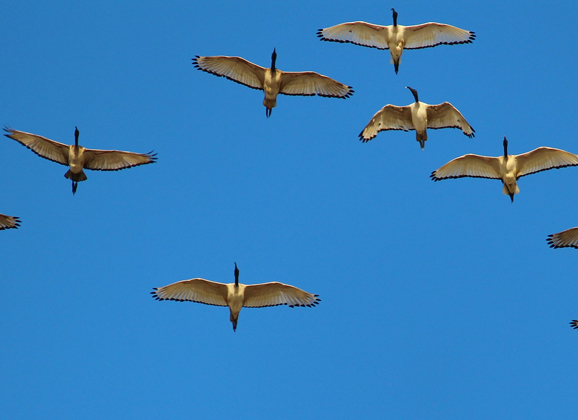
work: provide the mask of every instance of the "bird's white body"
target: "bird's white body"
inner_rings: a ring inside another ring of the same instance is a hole
[[[497,179],[501,180],[503,184],[502,192],[510,197],[513,203],[515,194],[520,192],[517,181],[521,177],[531,174],[551,169],[578,165],[578,156],[563,150],[546,147],[541,147],[520,155],[508,155],[507,150],[508,141],[504,137],[504,156],[491,157],[469,154],[454,159],[431,173],[431,178],[435,181],[452,178],[471,177]]]
[[[411,113],[411,117],[412,123],[415,129],[416,133],[425,139],[427,139],[427,135],[428,119],[427,110],[428,104],[423,103],[418,101],[413,103],[409,105]]]
[[[272,62],[270,68],[261,67],[240,57],[218,56],[203,57],[198,56],[193,59],[193,63],[197,69],[226,78],[254,89],[263,90],[265,95],[263,104],[266,108],[267,117],[271,116],[271,111],[276,105],[276,99],[279,94],[306,96],[318,95],[325,97],[347,98],[353,94],[352,88],[326,76],[313,72],[285,72],[275,68],[276,54],[275,50],[272,55]]]
[[[80,146],[70,145],[69,150],[68,159],[70,171],[73,174],[78,175],[82,173],[85,162],[85,158],[84,154],[85,148]]]
[[[269,68],[265,70],[264,75],[264,79],[263,88],[265,96],[263,103],[264,106],[269,109],[276,107],[276,100],[279,93],[281,89],[281,84],[282,72],[278,70],[273,71]]]
[[[227,298],[228,306],[230,310],[230,320],[233,324],[237,324],[239,314],[243,306],[245,290],[246,286],[242,284],[235,285],[235,283],[230,283],[226,285],[227,287]]]
[[[316,306],[320,301],[317,296],[304,291],[296,287],[277,282],[273,282],[251,285],[245,285],[238,282],[238,272],[236,268],[235,272],[236,282],[227,284],[220,283],[198,278],[180,281],[163,287],[157,288],[152,292],[154,299],[161,300],[189,301],[219,306],[228,306],[230,313],[230,320],[233,325],[233,329],[236,330],[239,314],[243,307],[262,307],[284,305],[293,306]]]

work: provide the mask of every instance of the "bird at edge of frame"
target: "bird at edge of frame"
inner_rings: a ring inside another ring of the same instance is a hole
[[[266,69],[240,57],[218,56],[196,56],[193,60],[193,65],[198,69],[217,76],[223,77],[253,89],[263,90],[265,95],[263,103],[266,109],[266,117],[269,118],[276,103],[278,94],[297,96],[314,96],[329,97],[346,99],[355,92],[352,88],[333,79],[312,71],[298,72],[285,72],[276,68],[277,53],[274,48],[271,58],[271,67]]]
[[[156,300],[171,300],[183,302],[188,301],[217,306],[228,306],[230,311],[230,320],[233,326],[233,330],[236,331],[239,314],[243,307],[256,308],[284,305],[291,307],[315,307],[321,300],[317,295],[309,293],[293,286],[277,282],[248,285],[239,283],[239,271],[235,262],[234,276],[236,282],[226,284],[198,278],[176,282],[163,287],[155,288],[151,293]]]
[[[17,229],[20,225],[20,221],[19,217],[0,214],[0,230],[11,229]]]
[[[323,41],[329,41],[353,44],[382,50],[389,49],[391,57],[390,61],[394,66],[395,73],[398,73],[403,51],[409,49],[419,49],[433,47],[443,44],[447,45],[472,43],[476,36],[474,32],[461,29],[454,26],[432,22],[411,26],[398,25],[397,20],[398,14],[392,7],[393,19],[393,25],[385,26],[377,25],[361,21],[349,22],[318,30],[317,35]]]
[[[557,169],[565,167],[578,165],[578,155],[563,150],[547,147],[541,147],[517,156],[508,154],[508,141],[505,136],[503,142],[504,156],[491,157],[469,154],[454,159],[433,172],[430,176],[433,181],[438,181],[446,179],[468,177],[494,179],[502,180],[503,186],[502,192],[510,197],[512,204],[514,200],[514,195],[519,193],[519,188],[516,181],[524,176],[551,169]]]
[[[13,139],[28,148],[41,157],[69,167],[64,176],[72,181],[72,194],[76,193],[78,183],[87,179],[84,169],[103,171],[116,171],[141,165],[153,163],[157,160],[156,155],[153,151],[145,154],[114,150],[102,150],[85,148],[78,145],[79,131],[75,126],[75,143],[71,145],[60,143],[41,136],[5,127],[6,137]]]

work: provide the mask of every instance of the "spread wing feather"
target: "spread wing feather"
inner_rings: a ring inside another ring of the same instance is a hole
[[[435,181],[452,178],[470,177],[496,179],[501,179],[500,172],[499,159],[494,157],[490,157],[468,154],[452,160],[433,172],[430,177]]]
[[[310,96],[317,95],[327,97],[347,98],[353,94],[352,88],[324,75],[308,71],[310,72],[283,72],[281,80],[280,93],[288,95],[295,95]]]
[[[458,28],[450,25],[431,22],[418,25],[404,27],[404,38],[405,42],[404,49],[416,49],[432,47],[443,44],[449,45],[456,44],[471,43],[475,38],[475,33]]]
[[[546,147],[540,147],[529,152],[517,156],[518,166],[518,172],[517,177],[519,178],[523,176],[551,169],[578,165],[578,155],[577,155],[558,149]]]
[[[2,214],[0,214],[0,230],[8,229],[13,228],[18,228],[20,225],[20,221],[18,217],[10,216]]]
[[[556,248],[569,247],[578,248],[578,226],[561,232],[549,235],[547,241],[551,248]]]
[[[436,129],[443,128],[457,128],[462,130],[464,134],[471,138],[475,136],[475,131],[469,124],[463,116],[453,105],[448,102],[437,105],[429,105],[427,109],[428,124],[428,128]]]
[[[245,300],[243,304],[244,307],[263,307],[283,305],[287,305],[291,307],[298,306],[305,306],[310,307],[315,306],[321,301],[316,295],[306,292],[296,287],[277,282],[266,283],[246,286],[245,291]]]
[[[261,90],[263,89],[265,69],[240,57],[218,56],[205,57],[197,56],[193,59],[193,63],[197,69],[237,82],[251,88]]]
[[[384,26],[376,25],[361,21],[349,22],[340,24],[327,28],[318,30],[317,34],[320,39],[324,41],[329,41],[346,43],[350,43],[362,46],[380,49],[388,49],[388,43],[390,36],[390,30],[388,26]]]
[[[85,159],[84,168],[93,170],[106,171],[114,171],[141,165],[152,163],[156,162],[156,153],[151,152],[144,154],[123,151],[111,150],[105,150],[85,149],[84,153]]]
[[[411,111],[409,106],[404,106],[402,107],[388,104],[376,113],[359,135],[359,137],[362,142],[367,142],[375,137],[380,131],[389,130],[402,130],[406,131],[415,129],[411,117]]]
[[[227,287],[225,284],[198,278],[180,281],[169,285],[154,289],[151,293],[156,300],[165,300],[188,301],[218,306],[227,306]]]
[[[41,136],[5,127],[4,130],[10,134],[5,134],[5,136],[15,140],[31,150],[38,155],[44,158],[68,166],[69,146],[65,144],[57,142]]]

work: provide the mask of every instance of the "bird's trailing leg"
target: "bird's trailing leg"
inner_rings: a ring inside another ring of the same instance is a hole
[[[72,182],[72,191],[73,195],[75,194],[77,189],[78,183],[79,182],[73,181]]]
[[[266,108],[266,117],[269,118],[271,116],[272,110],[271,108]]]

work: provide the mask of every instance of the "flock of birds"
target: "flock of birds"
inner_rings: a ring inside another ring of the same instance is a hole
[[[192,64],[198,69],[217,76],[223,77],[254,89],[263,90],[267,118],[271,117],[272,109],[277,105],[277,95],[321,96],[346,99],[354,93],[352,87],[315,72],[285,72],[276,68],[277,53],[274,48],[271,58],[271,67],[265,68],[239,57],[221,56],[195,56]],[[234,332],[236,329],[241,307],[264,307],[281,305],[314,307],[321,301],[317,296],[293,286],[277,282],[249,285],[239,283],[239,270],[235,262],[234,283],[225,284],[198,278],[176,282],[150,292],[156,300],[191,301],[209,305],[228,306]],[[380,49],[389,49],[394,70],[398,73],[403,50],[427,48],[439,45],[466,44],[475,41],[475,33],[449,25],[431,22],[412,26],[397,25],[398,13],[393,9],[393,25],[381,26],[360,21],[344,23],[318,30],[317,35],[323,41],[346,43]],[[518,155],[508,155],[508,141],[504,136],[502,156],[492,157],[468,154],[454,159],[431,173],[433,181],[466,177],[497,179],[502,181],[504,193],[514,202],[514,195],[519,193],[517,181],[520,177],[551,169],[578,165],[578,156],[560,149],[543,147]],[[41,157],[70,167],[64,176],[72,181],[72,193],[76,193],[78,183],[87,179],[84,169],[104,171],[114,171],[156,162],[156,153],[150,152],[145,154],[114,150],[88,149],[78,145],[79,130],[75,127],[75,144],[68,145],[37,135],[5,127],[6,136],[20,143]],[[427,129],[457,128],[470,138],[475,136],[475,131],[458,110],[449,102],[433,105],[418,101],[418,91],[408,86],[414,97],[414,102],[406,106],[386,105],[375,114],[358,136],[362,142],[369,142],[382,130],[416,130],[416,139],[423,150],[427,139]],[[547,241],[551,248],[578,247],[578,227],[547,236]],[[0,214],[0,230],[20,227],[20,218]],[[572,320],[570,325],[578,330],[578,320]]]

